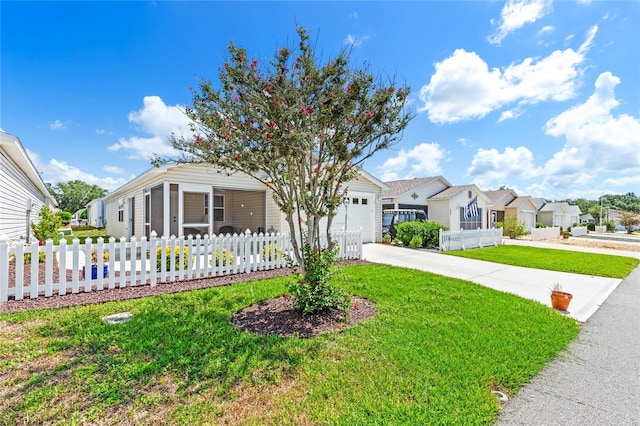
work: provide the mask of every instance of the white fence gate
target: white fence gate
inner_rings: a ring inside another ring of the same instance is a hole
[[[538,241],[547,239],[560,238],[560,227],[547,227],[545,228],[537,228],[531,229],[531,241]]]
[[[471,248],[476,248],[501,245],[503,232],[502,228],[496,229],[483,229],[471,230],[449,231],[439,230],[439,247],[441,251],[458,250],[463,250]]]
[[[42,296],[49,297],[56,294],[87,292],[141,285],[153,286],[172,281],[181,281],[287,267],[287,256],[292,253],[289,234],[272,234],[234,235],[158,238],[153,233],[150,239],[132,237],[128,243],[124,237],[117,241],[112,237],[106,242],[100,237],[94,245],[89,237],[83,245],[75,238],[70,246],[63,238],[57,246],[49,239],[43,247],[36,242],[26,245],[21,242],[10,245],[7,236],[0,236],[0,303],[10,299],[21,300],[27,295],[32,299]],[[362,259],[362,242],[360,232],[333,232],[332,236],[340,250],[339,259]],[[25,282],[24,267],[31,260],[29,282]],[[39,257],[43,257],[44,277],[40,277],[40,266]],[[10,261],[15,272],[10,277],[9,270]]]

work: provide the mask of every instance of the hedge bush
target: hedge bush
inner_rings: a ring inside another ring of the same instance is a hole
[[[421,247],[426,248],[437,248],[439,245],[439,231],[448,229],[439,223],[434,221],[427,220],[423,222],[404,222],[397,225],[397,229],[396,240],[399,240],[405,246],[411,247],[412,239],[416,236],[420,237],[422,241]]]

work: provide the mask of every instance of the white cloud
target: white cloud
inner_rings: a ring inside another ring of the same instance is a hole
[[[96,134],[100,135],[105,134],[105,130],[103,129],[96,129]]]
[[[356,47],[360,46],[364,42],[368,40],[370,38],[367,36],[360,36],[360,37],[349,34],[348,34],[343,43],[349,45]]]
[[[400,150],[396,156],[387,159],[382,166],[379,166],[377,171],[380,176],[382,181],[387,181],[437,175],[443,173],[439,163],[447,156],[447,151],[440,147],[439,143],[422,143],[415,146],[410,150]],[[409,171],[404,170],[409,166]]]
[[[54,121],[49,123],[49,125],[50,129],[54,130],[58,130],[67,128],[67,125],[61,121],[60,120],[56,120]]]
[[[27,150],[27,152],[37,170],[41,173],[44,181],[54,184],[76,180],[80,180],[91,185],[95,185],[108,190],[113,190],[125,184],[128,180],[127,178],[120,178],[116,179],[109,177],[99,177],[90,173],[86,173],[79,169],[66,163],[53,158],[47,163],[42,162],[37,153]]]
[[[539,59],[530,57],[502,69],[492,68],[476,53],[458,49],[448,58],[435,64],[435,72],[431,77],[429,84],[422,87],[418,96],[425,104],[418,110],[422,112],[427,111],[429,120],[437,124],[450,123],[481,118],[493,111],[516,102],[516,108],[502,114],[500,121],[520,116],[522,106],[550,100],[561,101],[573,98],[581,82],[582,71],[580,67],[592,43],[598,28],[594,26],[589,30],[585,42],[576,50],[569,48],[563,51],[557,50],[546,57]]]
[[[620,83],[620,79],[609,72],[600,74],[595,84],[595,90],[588,100],[552,118],[546,123],[545,132],[552,136],[565,138],[566,142],[562,150],[554,155],[545,167],[548,174],[572,174],[578,165],[572,166],[577,162],[583,170],[589,170],[589,173],[604,172],[623,172],[640,168],[640,118],[622,114],[616,117],[610,112],[620,104],[615,97],[614,89]]]
[[[532,23],[544,16],[551,10],[551,0],[508,0],[501,11],[501,20],[498,28],[494,34],[488,37],[490,43],[499,45],[506,36],[512,32],[522,27],[526,24]]]
[[[103,168],[104,171],[108,173],[115,174],[123,174],[126,172],[122,168],[117,166],[113,166],[105,165]]]
[[[502,182],[507,182],[515,178],[529,179],[537,176],[542,172],[540,168],[535,166],[532,152],[528,148],[520,146],[516,148],[506,147],[502,154],[495,149],[479,149],[475,155],[469,168],[466,175],[473,178],[472,182],[479,186],[487,186]]]
[[[143,108],[137,111],[130,112],[128,116],[130,122],[138,125],[141,130],[153,136],[150,137],[140,137],[120,138],[119,142],[107,148],[112,151],[123,149],[130,151],[128,158],[133,159],[148,159],[155,154],[162,156],[174,156],[178,153],[169,145],[168,138],[172,133],[179,135],[189,132],[189,120],[184,112],[184,105],[168,106],[157,96],[146,96],[143,100]]]
[[[603,180],[603,184],[608,187],[611,186],[617,187],[615,186],[626,186],[635,185],[640,188],[640,169],[635,171],[635,175],[631,176],[615,178],[610,178]]]
[[[538,31],[537,36],[540,37],[545,36],[543,35],[549,34],[555,31],[555,28],[552,26],[544,26],[543,28]]]

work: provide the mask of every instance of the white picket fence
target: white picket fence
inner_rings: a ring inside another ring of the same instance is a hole
[[[577,226],[571,228],[571,234],[573,237],[577,237],[581,236],[589,234],[588,233],[588,228],[586,227],[577,227]]]
[[[448,231],[439,230],[439,247],[441,251],[461,250],[491,246],[502,245],[503,228],[485,229],[470,230]]]
[[[124,237],[117,241],[112,237],[106,242],[100,237],[94,245],[89,238],[83,245],[75,238],[70,246],[63,238],[57,246],[50,239],[45,245],[16,243],[10,245],[7,236],[0,236],[0,302],[6,302],[10,299],[23,300],[27,294],[30,299],[70,293],[87,292],[144,285],[154,286],[158,284],[288,267],[287,256],[292,253],[289,234],[241,234],[197,237],[157,237],[152,234],[151,238],[132,238],[128,242]],[[333,232],[332,237],[340,248],[339,259],[360,259],[362,255],[362,242],[360,232]],[[30,282],[25,282],[24,272],[25,258],[27,254],[31,257]],[[39,279],[39,265],[37,260],[40,253],[44,253],[44,280]],[[106,271],[106,276],[98,272],[92,279],[91,262],[93,249],[97,271]],[[10,282],[9,261],[15,262],[15,277]],[[58,280],[54,280],[54,263],[59,271]],[[72,279],[67,278],[67,270],[72,271]],[[104,253],[108,253],[108,260],[104,260]]]

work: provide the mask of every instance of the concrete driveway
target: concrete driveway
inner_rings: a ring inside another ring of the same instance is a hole
[[[501,291],[511,293],[551,306],[550,297],[550,289],[556,283],[561,283],[563,290],[573,294],[573,298],[566,314],[580,322],[586,322],[596,311],[620,283],[622,279],[617,279],[512,266],[451,256],[436,252],[411,249],[376,243],[363,245],[363,258],[371,262],[399,266],[431,272],[445,276],[459,278]]]

